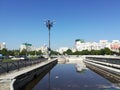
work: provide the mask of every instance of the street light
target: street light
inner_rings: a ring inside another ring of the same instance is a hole
[[[50,60],[50,55],[51,51],[50,44],[50,31],[52,26],[53,28],[53,21],[47,20],[45,22],[46,26],[48,29],[49,42],[48,53],[48,57],[49,55],[48,59]]]

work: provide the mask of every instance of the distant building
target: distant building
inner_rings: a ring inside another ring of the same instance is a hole
[[[62,53],[66,51],[70,48],[66,47],[62,47],[58,49],[57,52],[59,52],[60,54],[64,54]]]
[[[114,51],[119,52],[120,45],[120,41],[118,40],[113,40],[111,44],[111,50]]]
[[[41,46],[41,47],[36,49],[36,51],[42,50],[40,51],[44,54],[47,54],[48,52],[48,47],[45,45]]]
[[[6,48],[6,43],[4,42],[2,43],[0,43],[0,50],[3,50],[1,49]]]
[[[27,43],[23,43],[20,47],[20,52],[24,49],[28,51],[34,51],[35,49],[32,45],[32,44]]]
[[[99,45],[100,43],[100,49],[109,48],[110,50],[110,42],[107,41],[109,40],[100,40]]]
[[[84,42],[80,40],[82,39],[78,39],[76,40],[75,41],[75,49],[78,51],[87,50],[91,51],[89,50],[100,50],[105,48],[109,48],[110,50],[118,52],[120,47],[120,41],[118,40],[113,40],[112,42],[108,42],[108,40],[101,40],[97,43],[98,42]]]

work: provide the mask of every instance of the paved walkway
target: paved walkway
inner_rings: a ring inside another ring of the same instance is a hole
[[[13,90],[13,86],[12,86],[14,82],[16,77],[23,74],[35,69],[45,65],[56,60],[57,59],[50,59],[52,60],[47,60],[43,62],[36,64],[35,64],[31,66],[25,67],[21,69],[18,71],[19,70],[15,71],[12,71],[9,73],[4,74],[0,75],[0,90]]]

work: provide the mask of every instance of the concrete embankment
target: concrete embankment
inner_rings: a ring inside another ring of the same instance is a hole
[[[90,63],[86,63],[86,66],[96,72],[103,76],[104,76],[110,80],[110,81],[115,82],[119,82],[120,84],[120,77],[119,73],[118,73],[113,70],[111,70],[111,71],[105,68],[100,67]]]
[[[114,83],[118,83],[119,85],[117,86],[120,86],[120,67],[119,69],[120,63],[120,58],[116,57],[108,57],[102,56],[104,57],[98,56],[96,57],[94,56],[90,57],[86,57],[86,59],[84,61],[87,67],[98,73],[108,79],[112,82]]]
[[[102,68],[95,66],[92,64],[93,65],[86,63],[86,66],[90,69],[97,73],[103,77],[107,79],[113,83],[120,88],[120,76],[119,75],[112,72],[108,72],[110,71],[103,69],[105,68]]]
[[[16,71],[6,74],[0,76],[0,90],[22,90],[21,88],[26,84],[36,77],[43,72],[47,70],[46,69],[50,68],[49,69],[53,67],[53,66],[57,64],[57,59],[53,59],[51,60],[47,60],[43,62],[30,66],[29,66],[18,71]]]

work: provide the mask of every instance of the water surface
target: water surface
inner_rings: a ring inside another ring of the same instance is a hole
[[[86,69],[82,71],[78,72],[76,70],[75,64],[57,64],[50,72],[46,74],[43,79],[39,81],[32,89],[33,90],[119,90],[119,88],[117,87],[112,83],[98,74],[89,69]]]

